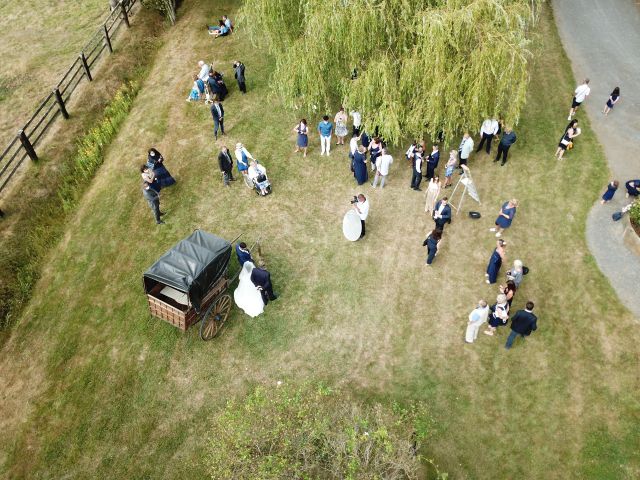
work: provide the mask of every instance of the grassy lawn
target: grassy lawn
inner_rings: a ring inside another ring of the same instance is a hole
[[[100,25],[109,10],[108,0],[59,0],[54,2],[47,0],[32,0],[28,2],[17,0],[8,0],[0,4],[0,56],[3,60],[0,65],[0,145],[4,146],[16,133],[18,129],[29,117],[38,104],[50,91]]]
[[[575,85],[548,8],[540,24],[541,55],[534,61],[529,99],[508,166],[501,168],[479,153],[470,162],[482,201],[480,222],[460,216],[446,230],[446,242],[431,270],[423,267],[426,252],[420,245],[432,223],[424,214],[424,196],[409,189],[410,172],[402,159],[403,144],[392,151],[396,159],[385,191],[362,188],[372,203],[365,241],[350,244],[342,238],[341,219],[357,189],[348,170],[346,147],[336,148],[331,158],[319,157],[315,135],[309,158],[292,155],[296,117],[268,95],[269,58],[247,40],[241,28],[230,38],[213,41],[201,26],[212,17],[235,11],[233,1],[184,3],[180,17],[127,121],[61,241],[53,248],[31,302],[0,353],[0,389],[4,408],[0,420],[0,474],[10,478],[202,478],[206,473],[203,461],[210,417],[232,396],[243,395],[253,386],[315,379],[344,387],[361,398],[403,403],[421,399],[431,405],[432,433],[426,452],[453,478],[637,478],[640,474],[638,336],[635,320],[619,303],[588,252],[583,236],[586,213],[608,180],[603,154],[582,114],[583,136],[561,164],[552,158],[566,119],[566,104],[554,100]],[[201,342],[195,329],[185,334],[149,316],[141,285],[141,273],[172,245],[196,228],[202,228],[231,240],[242,231],[248,241],[262,235],[265,256],[281,299],[267,307],[265,315],[252,320],[234,308],[225,335],[213,342]],[[502,348],[507,332],[465,346],[463,336],[468,312],[478,298],[495,299],[496,289],[485,285],[482,276],[496,239],[487,232],[502,201],[515,196],[521,201],[517,217],[508,234],[508,262],[521,257],[531,269],[513,303],[519,309],[527,299],[535,300],[540,330],[508,353]],[[275,194],[261,199],[238,183],[224,190],[219,174],[209,112],[203,105],[186,104],[191,72],[198,59],[214,60],[214,67],[226,73],[232,94],[225,103],[228,146],[240,140],[267,166]],[[167,224],[157,228],[139,190],[138,168],[149,145],[158,147],[179,184],[162,194]],[[236,58],[246,63],[249,93],[242,97],[232,81],[231,63]]]

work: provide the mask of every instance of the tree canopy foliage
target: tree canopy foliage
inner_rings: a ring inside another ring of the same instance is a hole
[[[299,387],[280,386],[275,388],[258,388],[242,401],[229,401],[224,409],[214,419],[208,442],[209,450],[206,461],[211,478],[256,479],[304,478],[351,479],[416,479],[424,475],[424,468],[428,467],[432,478],[443,479],[447,476],[439,472],[432,461],[421,458],[419,445],[428,435],[429,421],[421,404],[405,409],[396,406],[388,409],[379,404],[367,405],[354,401],[344,394],[321,386],[307,384]]]
[[[342,102],[346,108],[359,110],[369,131],[377,127],[386,140],[393,142],[406,135],[418,137],[425,132],[433,136],[441,131],[458,132],[471,126],[476,127],[487,116],[501,116],[509,123],[517,123],[526,95],[531,27],[535,20],[535,0],[254,0],[244,3],[241,20],[255,42],[265,43],[275,57],[274,88],[287,106],[309,112],[336,110],[336,102]],[[357,79],[350,78],[355,67]]]

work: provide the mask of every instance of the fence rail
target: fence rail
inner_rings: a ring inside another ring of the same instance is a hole
[[[108,53],[113,53],[112,40],[123,23],[129,28],[129,14],[138,0],[119,0],[116,8],[112,9],[100,27],[93,35],[81,51],[78,56],[52,90],[42,101],[24,126],[17,131],[16,135],[0,155],[0,197],[7,186],[27,157],[36,162],[38,158],[35,148],[41,141],[49,128],[60,114],[66,120],[69,116],[66,105],[82,79],[93,80],[92,68],[107,49]]]

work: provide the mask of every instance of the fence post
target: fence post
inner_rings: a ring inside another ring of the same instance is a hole
[[[66,107],[64,101],[60,92],[58,88],[55,88],[53,91],[56,101],[59,107],[59,109],[61,113],[65,119],[69,119],[69,115],[66,109]]]
[[[19,133],[19,138],[26,152],[30,158],[34,161],[38,161],[38,157],[29,139],[23,130],[19,130],[18,135]]]
[[[89,81],[93,81],[89,68],[84,52],[81,52],[80,56],[81,61],[87,77]]]
[[[107,46],[110,53],[113,53],[113,50],[111,42],[106,24],[104,24],[103,27],[105,41]]]
[[[120,2],[120,6],[123,18],[125,23],[127,27],[130,27],[130,24],[128,15],[125,3],[128,3],[127,0],[121,0]]]

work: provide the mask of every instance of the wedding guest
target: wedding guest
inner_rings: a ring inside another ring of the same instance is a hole
[[[441,184],[437,175],[429,180],[429,183],[426,192],[425,212],[432,216],[434,212],[435,204],[441,190]]]
[[[478,337],[479,330],[484,322],[486,322],[489,314],[489,308],[487,302],[481,299],[474,310],[469,314],[468,323],[465,334],[465,339],[466,343],[473,343]]]
[[[493,252],[489,262],[487,268],[485,275],[487,284],[495,284],[500,270],[501,266],[506,254],[505,250],[506,246],[506,241],[499,239]]]
[[[359,186],[363,184],[368,181],[368,173],[366,165],[367,162],[366,157],[366,151],[365,147],[360,145],[354,155],[353,163],[354,176]]]
[[[448,197],[443,197],[435,206],[433,216],[433,218],[437,228],[444,229],[445,224],[451,223],[451,208],[448,202]]]
[[[423,152],[422,147],[418,145],[414,149],[411,155],[412,167],[412,173],[411,188],[417,191],[422,190],[419,188],[422,178],[422,174]]]
[[[228,149],[226,145],[222,145],[218,158],[219,168],[223,175],[223,184],[228,187],[230,181],[234,181],[232,173],[233,161]]]
[[[428,255],[426,261],[425,266],[430,266],[432,263],[437,253],[439,246],[441,242],[443,230],[439,228],[436,228],[430,232],[427,237],[423,242],[423,246],[426,246],[428,250]]]
[[[496,303],[490,308],[490,313],[488,319],[488,329],[483,332],[487,335],[493,336],[498,327],[505,325],[508,321],[509,306],[505,294],[499,294],[496,299]]]
[[[344,145],[344,139],[348,133],[347,124],[348,118],[343,106],[339,111],[334,117],[335,127],[335,132],[337,139],[336,145]]]
[[[380,155],[382,151],[383,146],[381,141],[378,136],[374,136],[371,142],[368,147],[369,152],[370,156],[371,170],[374,171],[376,167],[375,166],[377,159]]]
[[[575,114],[590,92],[590,88],[588,85],[590,80],[587,77],[582,84],[578,85],[574,92],[571,109],[567,120],[571,121],[571,117]]]
[[[511,307],[512,301],[517,289],[514,281],[508,280],[505,285],[500,285],[499,288],[500,293],[502,293],[506,296],[509,307]]]
[[[158,182],[152,169],[145,164],[140,167],[141,176],[144,183],[145,182],[154,190],[159,193],[161,188]]]
[[[213,102],[213,103],[210,109],[214,124],[214,136],[216,141],[218,137],[218,131],[220,131],[221,135],[225,135],[224,126],[224,109],[221,102],[215,96]]]
[[[439,149],[438,145],[432,145],[432,152],[428,156],[426,160],[426,172],[425,176],[427,179],[431,179],[435,176],[435,171],[438,165],[440,156]]]
[[[524,275],[524,269],[523,262],[517,258],[513,263],[513,267],[508,271],[506,275],[508,280],[513,281],[517,289],[519,287],[523,279]]]
[[[495,227],[488,229],[492,232],[496,232],[495,237],[501,237],[502,233],[505,229],[509,228],[515,216],[518,204],[518,201],[515,199],[511,199],[503,204],[497,218],[495,222]]]
[[[203,96],[205,91],[204,82],[201,81],[195,73],[192,77],[193,81],[193,85],[188,98],[187,99],[188,102],[195,101],[199,101]]]
[[[307,153],[308,143],[308,136],[309,130],[307,124],[307,120],[303,118],[294,128],[294,132],[297,132],[296,148],[294,152],[295,154],[301,150],[303,151],[303,157],[306,157]]]
[[[481,140],[477,148],[476,152],[480,151],[485,143],[486,141],[486,152],[489,156],[492,143],[494,136],[498,133],[499,129],[499,124],[497,120],[493,118],[489,118],[484,120],[481,126],[480,131]]]
[[[619,183],[616,179],[608,184],[606,192],[602,195],[601,204],[604,204],[612,200],[619,186]]]
[[[384,188],[385,182],[389,172],[389,168],[393,161],[392,156],[388,154],[386,149],[382,148],[382,153],[377,160],[376,165],[376,171],[374,179],[372,186],[376,188],[379,177],[381,179],[380,189]]]
[[[502,157],[501,167],[505,165],[508,159],[508,153],[511,146],[515,143],[517,139],[516,135],[513,131],[510,126],[505,126],[500,141],[498,145],[498,149],[496,157],[493,162],[499,162],[501,155]]]
[[[565,152],[569,148],[573,148],[574,144],[574,138],[580,135],[582,131],[578,127],[578,121],[575,119],[570,122],[561,138],[556,151],[555,154],[558,160],[561,160]]]
[[[234,76],[237,82],[240,91],[245,95],[247,91],[246,88],[245,69],[245,65],[239,61],[235,61],[233,64],[234,72]]]
[[[453,150],[450,152],[450,156],[445,167],[445,182],[443,188],[448,188],[452,186],[452,176],[455,169],[457,165],[457,151]]]
[[[326,155],[330,156],[331,138],[333,130],[333,124],[329,120],[329,118],[326,114],[318,125],[318,130],[321,142],[321,151],[320,155],[322,156],[326,150]]]
[[[473,151],[474,143],[468,132],[465,132],[464,134],[458,150],[459,158],[459,166],[466,165],[468,161],[471,152]],[[460,174],[464,171],[460,168]]]
[[[615,104],[619,101],[620,97],[620,91],[619,87],[615,87],[608,99],[604,108],[603,112],[606,116],[612,110]]]
[[[157,225],[166,223],[160,217],[165,214],[160,209],[160,197],[158,192],[152,188],[148,182],[143,182],[142,192],[145,199],[148,202],[149,206],[153,212]]]
[[[534,308],[534,302],[528,301],[525,306],[525,310],[520,310],[512,317],[511,324],[511,332],[506,342],[505,347],[507,350],[511,348],[518,335],[519,335],[524,339],[537,329],[537,317],[531,312]]]
[[[353,135],[356,136],[360,136],[361,122],[361,116],[360,112],[356,111],[351,111],[350,114],[353,120]]]
[[[249,167],[249,160],[255,160],[253,157],[243,145],[242,143],[236,143],[235,155],[237,162],[237,168],[239,172],[243,175],[247,175]]]
[[[203,83],[207,82],[208,76],[211,67],[204,62],[202,60],[198,62],[198,66],[200,67],[200,71],[199,72],[198,77]]]

